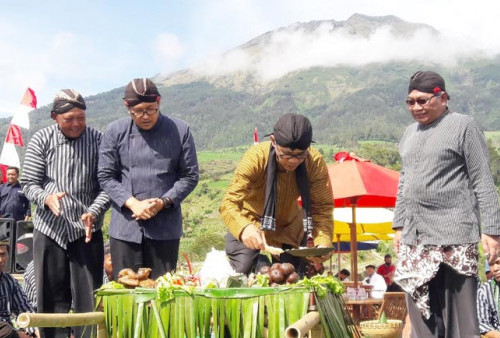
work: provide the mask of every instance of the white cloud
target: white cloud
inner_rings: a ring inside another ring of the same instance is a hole
[[[439,60],[444,63],[455,61],[455,56],[477,50],[489,55],[500,53],[500,40],[496,34],[500,29],[500,21],[497,17],[500,10],[500,2],[491,0],[421,0],[417,3],[413,0],[307,0],[198,0],[195,5],[190,2],[181,4],[154,0],[150,11],[176,15],[175,19],[145,22],[141,29],[133,28],[114,11],[109,12],[100,0],[89,0],[82,8],[82,17],[92,16],[92,21],[79,23],[72,18],[67,19],[52,0],[23,11],[15,1],[4,6],[0,15],[0,39],[2,46],[0,59],[0,116],[5,116],[17,106],[27,86],[31,86],[38,95],[40,105],[50,102],[54,93],[61,88],[72,87],[87,95],[125,85],[131,78],[153,75],[157,72],[169,72],[204,62],[205,72],[221,75],[243,69],[251,71],[265,79],[277,78],[287,72],[314,65],[360,64],[389,58],[402,60],[414,58]],[[220,54],[266,32],[298,22],[317,20],[345,20],[355,12],[372,16],[395,15],[407,21],[432,25],[443,34],[440,39],[421,31],[413,40],[393,40],[388,31],[381,29],[369,39],[350,39],[339,33],[328,35],[324,30],[318,30],[311,35],[305,32],[292,35],[284,33],[273,38],[281,46],[263,49],[258,59],[251,53],[233,50],[225,54],[222,60],[211,56]],[[127,7],[117,0],[111,0],[109,5],[119,11]],[[148,9],[140,8],[148,15]],[[53,20],[54,15],[62,20]]]
[[[231,51],[196,68],[200,72],[209,75],[222,75],[237,71],[244,71],[253,73],[265,81],[276,79],[297,70],[318,66],[330,67],[342,65],[358,66],[370,63],[393,61],[409,61],[413,60],[423,62],[427,60],[445,65],[454,65],[459,57],[477,55],[480,45],[469,42],[465,47],[462,40],[435,34],[429,29],[420,29],[411,37],[394,35],[388,26],[380,28],[368,37],[353,35],[343,29],[332,31],[331,23],[324,23],[313,31],[307,31],[303,29],[278,31],[273,34],[269,42],[258,52],[238,49]]]
[[[178,62],[180,58],[184,56],[186,51],[186,47],[184,46],[176,35],[169,33],[159,33],[156,37],[153,48],[155,60],[160,67],[163,73],[168,72],[175,70]]]

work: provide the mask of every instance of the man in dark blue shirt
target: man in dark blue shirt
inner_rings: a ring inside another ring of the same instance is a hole
[[[103,136],[99,151],[99,160],[98,177],[100,185],[112,200],[112,214],[109,228],[110,244],[114,276],[117,280],[117,273],[124,268],[131,268],[135,270],[141,267],[151,267],[151,277],[156,278],[176,268],[180,238],[182,234],[182,222],[181,203],[197,185],[199,177],[195,144],[188,124],[179,119],[160,114],[159,107],[161,97],[155,85],[150,79],[133,79],[126,87],[124,100],[128,110],[129,116],[109,124]]]
[[[29,220],[31,216],[30,204],[23,192],[21,186],[18,181],[19,175],[19,169],[16,167],[8,167],[6,171],[7,183],[0,185],[0,216],[4,218],[14,218],[16,221]]]

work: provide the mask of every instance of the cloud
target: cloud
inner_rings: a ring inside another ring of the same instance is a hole
[[[481,54],[488,55],[488,51],[481,48],[481,42],[470,40],[465,46],[463,37],[450,37],[438,34],[427,28],[422,28],[416,31],[410,36],[395,35],[389,26],[381,27],[367,37],[358,34],[354,35],[344,29],[334,30],[331,23],[325,22],[313,30],[307,29],[302,26],[298,25],[275,31],[267,42],[260,38],[260,47],[253,46],[246,49],[235,49],[209,61],[195,68],[204,75],[219,76],[240,71],[252,73],[264,81],[274,80],[291,72],[312,67],[358,66],[372,63],[394,61],[418,61],[423,62],[427,60],[449,66],[455,64],[459,58]]]
[[[176,35],[169,33],[161,33],[156,36],[154,43],[153,49],[154,53],[154,57],[158,65],[160,65],[161,69],[163,73],[175,70],[177,68],[177,64],[180,58],[184,56],[186,51],[186,47],[184,46]]]

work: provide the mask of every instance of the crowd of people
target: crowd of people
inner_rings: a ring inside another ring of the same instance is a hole
[[[199,175],[194,139],[187,122],[160,113],[161,94],[151,80],[143,78],[130,81],[126,86],[123,99],[129,115],[109,124],[103,133],[86,125],[86,103],[81,94],[72,89],[61,90],[55,96],[50,114],[55,123],[35,133],[28,144],[21,176],[18,183],[19,168],[7,168],[7,184],[0,185],[0,216],[23,220],[30,220],[30,203],[34,205],[34,261],[28,268],[26,282],[32,305],[17,282],[4,272],[0,273],[0,331],[12,329],[12,316],[27,311],[58,313],[94,311],[93,291],[101,286],[104,280],[113,280],[120,269],[149,267],[154,278],[176,269],[182,228],[181,203],[197,186]],[[394,247],[399,262],[394,266],[389,254],[378,268],[367,265],[365,283],[373,286],[372,296],[381,298],[386,291],[405,291],[412,337],[459,337],[500,336],[499,310],[500,278],[500,211],[497,194],[489,168],[487,141],[473,117],[451,112],[448,108],[449,97],[443,77],[431,71],[420,71],[411,76],[406,103],[415,122],[406,129],[399,145],[402,165],[393,225],[395,230]],[[333,195],[325,159],[313,146],[312,123],[303,115],[288,113],[280,117],[269,134],[270,140],[251,147],[243,156],[219,208],[221,217],[227,228],[226,254],[235,271],[247,274],[278,261],[292,263],[300,274],[305,274],[312,264],[320,264],[331,256],[331,252],[321,257],[296,258],[283,250],[301,246],[332,247],[333,219]],[[492,269],[492,278],[478,289],[477,266],[480,240]],[[108,246],[105,252],[102,229],[104,213],[112,207]],[[67,337],[69,328],[44,328],[38,333],[43,337]],[[9,242],[0,242],[0,269],[4,269]],[[75,336],[87,338],[92,330],[73,328]],[[337,277],[347,282],[351,274],[344,268]],[[33,333],[16,331],[19,336]]]

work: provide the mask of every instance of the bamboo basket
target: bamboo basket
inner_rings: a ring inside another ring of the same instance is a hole
[[[401,320],[393,320],[389,319],[386,323],[380,323],[376,320],[364,321],[360,323],[361,330],[363,334],[366,338],[397,338],[401,337],[402,332],[403,328],[403,324]]]

